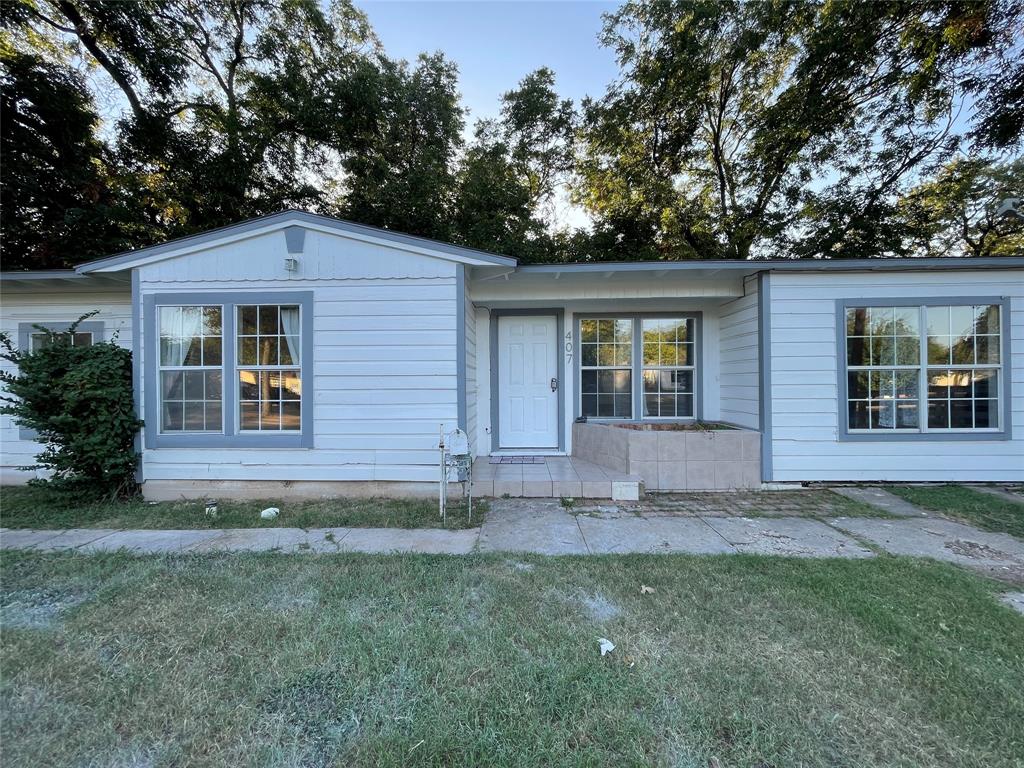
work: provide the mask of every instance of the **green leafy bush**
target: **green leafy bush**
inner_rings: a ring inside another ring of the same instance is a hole
[[[106,495],[129,496],[136,491],[135,474],[138,459],[133,440],[142,423],[136,417],[133,399],[131,352],[112,342],[99,342],[89,346],[72,346],[70,338],[79,323],[96,313],[92,312],[78,319],[66,333],[58,333],[39,325],[36,329],[49,334],[49,343],[34,351],[17,349],[6,334],[0,334],[0,357],[14,364],[18,372],[0,372],[0,379],[6,391],[0,395],[0,413],[11,415],[18,425],[34,430],[44,447],[35,466],[52,470],[51,485],[85,489]]]

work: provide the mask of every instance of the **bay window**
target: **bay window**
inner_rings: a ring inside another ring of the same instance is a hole
[[[312,424],[309,401],[310,391],[312,336],[312,293],[233,292],[216,294],[164,294],[145,297],[146,338],[153,340],[146,353],[146,447],[312,447]]]
[[[634,315],[629,316],[583,317],[579,321],[579,413],[586,418],[632,420],[695,419],[697,407],[697,316]]]
[[[841,340],[841,359],[846,362],[842,374],[846,436],[956,434],[1002,431],[1002,320],[1005,308],[995,300],[952,301],[933,300],[926,303],[842,302],[839,318],[845,321]]]

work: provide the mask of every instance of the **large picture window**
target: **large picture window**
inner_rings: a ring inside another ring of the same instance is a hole
[[[579,413],[587,418],[628,420],[685,419],[694,418],[696,414],[697,341],[696,318],[691,316],[582,317],[579,322],[580,359],[579,382]]]
[[[311,447],[313,443],[309,403],[312,349],[312,294],[308,292],[225,292],[221,293],[163,294],[144,297],[147,339],[145,393],[146,447]]]
[[[1000,430],[1001,332],[1001,305],[992,303],[952,304],[930,304],[909,306],[845,306],[846,413],[849,434],[909,434]]]

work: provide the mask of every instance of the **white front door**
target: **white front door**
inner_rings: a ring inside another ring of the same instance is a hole
[[[501,316],[498,320],[498,354],[499,448],[557,449],[558,445],[558,410],[557,331],[556,316]]]

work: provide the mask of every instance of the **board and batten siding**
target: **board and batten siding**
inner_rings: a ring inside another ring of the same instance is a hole
[[[124,290],[110,289],[91,291],[79,289],[26,289],[5,290],[0,303],[0,330],[9,335],[15,344],[19,344],[19,325],[25,323],[46,325],[50,323],[63,325],[72,322],[88,312],[98,310],[98,314],[87,321],[103,323],[103,341],[113,341],[126,348],[132,347],[131,298],[129,285],[125,285]],[[23,483],[37,475],[34,471],[22,471],[17,468],[33,464],[42,446],[33,440],[22,439],[22,432],[10,416],[2,415],[0,419],[0,482],[14,484]],[[6,361],[0,361],[3,370],[10,373],[15,367]]]
[[[312,291],[314,330],[312,402],[304,399],[303,407],[313,407],[313,448],[147,448],[142,470],[145,481],[208,480],[437,482],[439,424],[453,430],[457,423],[457,267],[451,262],[308,229],[296,272],[284,271],[285,235],[280,231],[139,268],[141,295],[187,292],[231,293],[243,302],[246,291]],[[156,347],[144,338],[142,359]],[[156,413],[146,419],[156,429]],[[225,385],[225,396],[235,388]]]
[[[722,305],[719,311],[719,340],[720,362],[719,383],[721,420],[752,429],[759,429],[759,328],[758,324],[759,308],[758,282],[755,275],[745,280],[746,295]]]
[[[770,282],[771,416],[772,481],[1024,481],[1024,271],[1018,270],[878,273],[771,273]],[[928,299],[957,296],[1010,298],[1010,317],[1004,321],[1011,333],[1011,359],[1007,371],[1011,384],[1012,440],[944,441],[890,441],[840,442],[840,414],[837,361],[836,299],[859,299],[869,306],[873,299],[914,297],[927,304]]]

